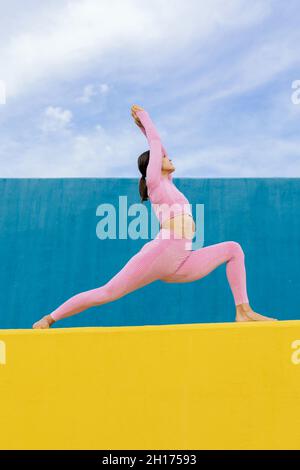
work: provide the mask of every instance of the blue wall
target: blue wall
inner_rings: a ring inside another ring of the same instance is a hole
[[[108,281],[148,240],[117,239],[100,240],[96,235],[96,226],[99,221],[95,210],[101,203],[113,203],[117,208],[120,195],[128,196],[128,204],[139,203],[138,179],[107,178],[103,179],[73,178],[69,179],[0,179],[0,253],[1,257],[0,282],[0,328],[30,328],[33,322],[42,316],[49,313],[69,297],[79,292],[97,287]],[[300,178],[242,178],[212,179],[174,178],[175,185],[188,197],[194,212],[196,203],[204,203],[205,227],[205,246],[227,240],[237,240],[244,248],[250,303],[256,311],[283,319],[300,319]],[[225,276],[225,264],[218,269],[202,280],[181,284],[168,284],[157,281],[118,300],[86,311],[57,323],[54,327],[79,326],[110,326],[213,322],[234,321],[234,301]],[[150,212],[150,202],[145,203]]]

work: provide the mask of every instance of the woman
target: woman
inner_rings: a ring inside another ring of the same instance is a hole
[[[268,321],[277,319],[264,316],[253,311],[249,304],[246,286],[246,275],[243,250],[237,242],[229,241],[219,243],[196,250],[191,249],[193,239],[195,232],[195,225],[188,200],[175,186],[172,179],[172,174],[175,168],[165,149],[162,144],[160,137],[148,113],[141,106],[133,105],[131,109],[131,113],[135,121],[147,138],[150,149],[139,156],[138,161],[139,169],[142,175],[139,185],[139,189],[142,201],[149,199],[160,222],[160,229],[156,237],[144,245],[139,252],[132,257],[119,272],[105,284],[97,288],[77,294],[66,301],[51,313],[42,318],[34,324],[33,328],[48,328],[55,322],[61,319],[78,313],[91,307],[101,305],[115,300],[156,280],[161,280],[168,283],[190,282],[202,278],[222,264],[226,262],[226,274],[233,295],[236,308],[235,321]]]

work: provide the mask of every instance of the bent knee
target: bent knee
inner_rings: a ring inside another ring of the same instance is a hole
[[[242,247],[238,242],[234,241],[230,241],[228,242],[227,242],[230,252],[235,255],[244,256],[244,252]]]

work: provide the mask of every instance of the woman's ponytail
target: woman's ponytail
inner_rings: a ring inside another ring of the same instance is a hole
[[[148,200],[148,194],[146,180],[145,176],[144,175],[140,178],[139,185],[139,191],[141,198],[141,202]]]
[[[138,157],[138,164],[139,170],[142,174],[142,175],[139,181],[139,191],[141,198],[141,202],[148,200],[148,193],[146,181],[146,172],[149,161],[150,153],[149,149]]]

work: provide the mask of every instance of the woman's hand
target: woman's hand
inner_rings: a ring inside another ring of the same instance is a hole
[[[136,123],[139,127],[143,128],[143,126],[140,121],[137,115],[136,116],[136,111],[141,110],[143,111],[144,110],[141,106],[137,105],[133,105],[131,108],[131,114]]]

